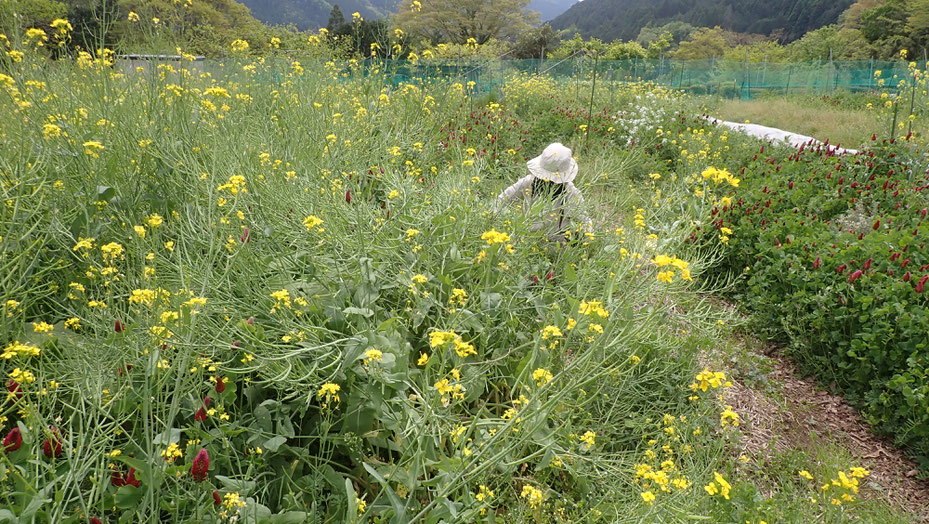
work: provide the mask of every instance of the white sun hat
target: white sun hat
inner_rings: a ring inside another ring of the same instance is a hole
[[[553,143],[546,147],[541,155],[532,159],[527,162],[527,167],[531,174],[538,178],[560,184],[573,181],[578,172],[578,165],[572,156],[572,150],[560,143]]]

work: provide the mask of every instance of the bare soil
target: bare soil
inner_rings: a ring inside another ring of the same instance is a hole
[[[724,400],[749,422],[743,426],[741,452],[757,464],[765,463],[772,454],[792,449],[801,449],[812,451],[817,443],[830,442],[845,448],[851,456],[861,458],[858,465],[870,471],[868,482],[877,484],[881,489],[862,489],[862,496],[884,499],[892,506],[911,514],[920,522],[929,522],[929,481],[918,479],[918,467],[890,442],[874,434],[855,409],[848,405],[842,397],[817,388],[814,380],[802,377],[791,362],[775,346],[757,343],[748,345],[765,356],[773,368],[767,376],[772,388],[776,390],[773,395],[758,392],[736,381],[727,390]]]

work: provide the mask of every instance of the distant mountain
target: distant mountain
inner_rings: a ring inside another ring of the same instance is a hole
[[[564,12],[579,1],[577,0],[531,0],[528,6],[528,9],[539,12],[541,16],[541,21],[545,22],[553,19]]]
[[[351,13],[358,12],[366,19],[384,18],[394,11],[400,0],[239,0],[250,9],[253,16],[263,22],[273,25],[279,25],[294,24],[299,30],[314,30],[327,25],[329,14],[334,4],[338,4],[346,20],[351,20]]]
[[[773,35],[784,41],[797,39],[807,32],[829,24],[836,23],[840,14],[852,4],[854,0],[585,0],[574,5],[550,22],[555,30],[574,29],[586,37],[595,37],[608,41],[620,38],[624,40],[635,39],[644,25],[660,26],[672,21],[682,21],[698,26],[712,27],[718,25],[725,29],[737,32]]]
[[[334,4],[338,4],[346,19],[350,20],[352,13],[359,12],[365,19],[385,18],[395,11],[401,0],[239,0],[249,8],[253,16],[265,23],[273,25],[295,24],[299,30],[314,30],[327,25],[329,14]],[[549,21],[573,6],[579,0],[531,0],[528,8],[540,13],[542,21]]]

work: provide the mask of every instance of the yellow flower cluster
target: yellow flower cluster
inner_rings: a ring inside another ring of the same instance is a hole
[[[582,300],[579,307],[579,313],[588,316],[596,315],[602,318],[606,318],[609,316],[609,312],[603,308],[602,302],[594,300],[590,301]]]
[[[291,298],[288,290],[283,289],[270,293],[270,297],[275,300],[275,305],[271,308],[270,312],[273,314],[280,309],[285,308],[291,308]]]
[[[589,451],[595,444],[596,433],[592,431],[588,430],[582,435],[578,437],[581,442],[581,446],[584,451]]]
[[[9,374],[10,379],[15,382],[21,384],[30,384],[35,382],[35,377],[33,373],[27,370],[22,369],[17,367],[11,372]]]
[[[645,224],[644,209],[638,208],[634,217],[634,227],[637,229],[645,229]]]
[[[451,400],[464,400],[464,389],[460,382],[460,373],[458,369],[452,369],[450,372],[452,379],[446,378],[436,382],[434,386],[441,396],[441,401],[444,406],[448,406]]]
[[[464,358],[470,355],[478,355],[473,345],[464,341],[460,336],[452,330],[448,331],[443,331],[437,330],[430,333],[430,347],[435,348],[443,346],[450,342],[453,343],[456,354],[460,357]]]
[[[223,501],[223,506],[229,510],[238,509],[247,506],[246,502],[242,500],[238,492],[225,493]]]
[[[726,426],[730,424],[735,427],[738,427],[740,423],[739,415],[733,410],[731,405],[727,405],[723,411],[720,416],[720,422],[721,426]]]
[[[725,374],[722,372],[713,372],[706,368],[704,370],[697,374],[695,382],[689,385],[690,389],[695,392],[698,390],[705,392],[709,389],[715,389],[721,387],[729,387],[733,384],[726,380]]]
[[[160,456],[164,458],[167,462],[172,463],[177,459],[183,456],[183,453],[180,448],[176,442],[172,442],[167,448],[161,451]]]
[[[527,501],[531,509],[538,509],[542,504],[544,500],[544,493],[539,489],[529,485],[524,485],[520,496]]]
[[[553,379],[553,374],[549,371],[543,368],[537,368],[532,374],[532,379],[536,382],[537,386],[542,387]]]
[[[318,232],[322,232],[325,230],[319,226],[323,225],[323,220],[318,217],[314,215],[310,215],[304,219],[303,224],[307,231],[310,231],[316,228]]]
[[[464,289],[458,288],[453,288],[451,295],[449,299],[449,304],[454,304],[457,302],[458,305],[462,306],[466,305],[468,298],[468,294]]]
[[[847,473],[844,471],[839,471],[835,477],[828,482],[821,486],[824,496],[829,495],[830,499],[830,504],[838,506],[855,500],[854,495],[857,495],[859,491],[859,479],[863,479],[870,474],[865,468],[859,467],[851,467]],[[808,480],[812,481],[813,477],[806,470],[799,472],[799,475]]]
[[[681,276],[684,280],[691,281],[692,279],[689,269],[690,264],[676,257],[671,257],[662,254],[657,256],[651,261],[660,269],[668,266],[672,266],[681,272]],[[660,281],[670,283],[675,275],[674,271],[669,268],[666,270],[658,272],[657,279]]]
[[[15,341],[8,344],[0,355],[0,358],[8,360],[20,355],[29,356],[38,356],[40,353],[40,349],[33,345],[26,343],[22,343]]]
[[[87,141],[82,144],[85,149],[85,154],[94,158],[99,158],[99,151],[102,151],[105,147],[98,141]]]
[[[481,239],[487,242],[488,245],[502,244],[510,241],[510,237],[507,233],[503,232],[499,232],[494,229],[490,229],[492,230],[487,231],[482,234]]]
[[[247,193],[246,181],[243,175],[234,175],[228,178],[228,182],[217,187],[217,191],[229,191],[231,194],[236,195],[240,193]]]
[[[382,362],[383,352],[375,348],[370,348],[365,353],[365,357],[363,360],[363,364],[366,369],[369,365],[374,362]]]
[[[339,392],[341,389],[339,385],[334,383],[324,383],[317,392],[317,398],[323,401],[323,409],[327,409],[332,402],[340,403],[340,399]]]
[[[150,289],[134,289],[128,299],[129,302],[133,304],[144,304],[150,306],[152,306],[157,295],[155,291]]]
[[[100,249],[103,255],[103,261],[110,261],[122,257],[124,250],[123,246],[121,244],[114,242],[109,243],[101,246]],[[91,241],[94,239],[90,239]]]
[[[704,487],[705,491],[712,496],[719,494],[728,501],[730,497],[731,486],[720,473],[714,472],[715,481],[710,483]]]
[[[552,325],[546,325],[542,330],[542,339],[547,340],[551,338],[560,337],[564,336],[560,329],[556,326]]]
[[[734,187],[739,187],[740,179],[736,178],[725,169],[721,170],[711,166],[705,169],[701,174],[704,180],[710,180],[715,183],[718,184],[725,182]]]

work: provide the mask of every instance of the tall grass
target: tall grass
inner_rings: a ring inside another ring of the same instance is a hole
[[[706,518],[730,501],[703,491],[718,471],[730,475],[727,441],[738,434],[721,422],[713,388],[691,390],[700,356],[719,336],[716,314],[677,273],[670,283],[657,280],[656,255],[679,257],[697,281],[706,262],[685,250],[689,209],[706,212],[682,184],[643,204],[632,190],[646,160],[629,155],[622,120],[612,120],[613,107],[592,120],[560,99],[556,83],[514,78],[505,102],[472,108],[472,92],[455,80],[391,85],[388,72],[363,71],[355,62],[244,60],[214,63],[204,72],[163,64],[150,75],[118,69],[88,55],[70,64],[28,55],[20,62],[4,61],[0,170],[5,203],[0,220],[3,319],[0,333],[10,393],[2,410],[4,436],[19,433],[0,453],[0,516],[58,522],[90,520],[291,522],[296,521],[646,521]],[[585,137],[579,125],[593,121],[592,148],[581,153],[579,185],[588,195],[598,226],[567,246],[530,231],[532,210],[491,214],[493,195],[517,177],[553,128],[578,152]],[[624,106],[651,88],[631,85],[615,99]],[[678,108],[681,100],[658,89],[657,99]],[[637,229],[632,215],[640,204],[646,225]]]

